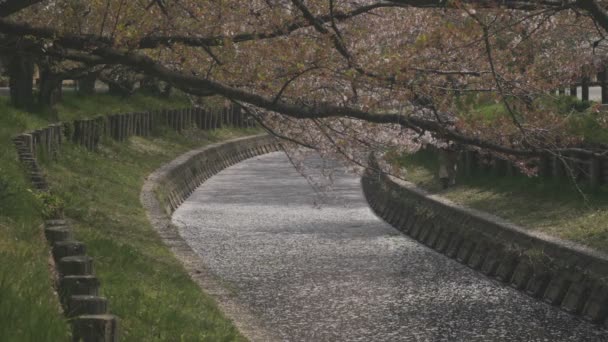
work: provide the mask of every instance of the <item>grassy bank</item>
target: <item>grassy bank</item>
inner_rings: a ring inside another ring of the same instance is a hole
[[[497,215],[531,230],[543,232],[563,239],[575,241],[601,251],[608,252],[608,191],[604,189],[600,191],[582,188],[585,198],[570,180],[558,181],[522,176],[506,177],[480,173],[472,177],[457,176],[457,185],[442,191],[438,177],[438,162],[435,153],[422,151],[412,155],[401,156],[394,161],[406,169],[406,179],[433,193],[437,193],[457,203]]]
[[[162,163],[191,148],[246,132],[217,131],[211,134],[189,132],[185,137],[169,132],[158,132],[162,137],[150,139],[134,138],[123,144],[104,140],[100,153],[91,153],[70,144],[64,145],[59,161],[43,165],[54,190],[66,205],[66,214],[73,218],[77,237],[87,243],[89,254],[95,257],[96,272],[101,279],[103,294],[109,298],[112,312],[121,316],[122,341],[229,341],[242,339],[209,299],[198,289],[148,224],[139,203],[138,195],[144,177]],[[63,317],[52,288],[48,264],[49,251],[41,231],[41,207],[23,173],[10,138],[18,133],[49,124],[46,114],[30,114],[13,109],[0,97],[0,261],[0,341],[69,341],[69,325]],[[63,121],[105,114],[187,106],[184,98],[160,99],[139,94],[127,99],[98,95],[85,98],[66,93],[63,103],[57,107],[59,118]]]
[[[166,131],[161,137],[146,139],[137,137],[124,144],[106,141],[99,153],[93,153],[72,145],[62,153],[60,161],[47,166],[53,191],[65,201],[67,215],[73,222],[77,237],[87,243],[90,255],[94,256],[96,271],[102,282],[103,295],[109,298],[112,312],[121,318],[122,339],[126,341],[233,341],[242,339],[229,321],[224,318],[210,298],[203,294],[163,243],[150,225],[139,202],[139,194],[145,177],[163,163],[192,148],[247,133],[243,131],[220,130],[210,133],[192,131],[183,136]]]
[[[61,314],[57,300],[52,290],[48,265],[48,248],[39,226],[42,222],[38,201],[28,190],[30,185],[25,178],[11,141],[12,134],[44,124],[43,120],[9,108],[0,98],[0,341],[68,341],[68,326]]]

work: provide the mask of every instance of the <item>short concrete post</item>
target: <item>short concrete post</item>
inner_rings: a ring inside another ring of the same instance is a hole
[[[608,104],[608,77],[606,68],[604,67],[600,73],[598,73],[598,80],[600,84],[601,90],[601,98],[602,104]]]
[[[117,133],[118,141],[122,141],[123,140],[124,132],[124,114],[121,114],[117,115]]]
[[[125,141],[128,138],[129,134],[129,114],[127,113],[121,115],[122,117],[122,128],[121,141]]]
[[[136,114],[138,113],[128,113],[127,115],[129,120],[128,121],[128,133],[127,138],[128,138],[135,135],[136,134],[135,130],[136,118]]]
[[[113,115],[112,118],[113,124],[112,131],[112,135],[113,139],[117,140],[118,142],[119,138],[119,119],[118,115]]]
[[[70,256],[85,255],[86,251],[86,246],[81,242],[72,240],[64,241],[60,241],[53,244],[52,251],[53,257],[57,262],[63,258]]]
[[[100,283],[96,277],[92,275],[70,275],[60,278],[60,284],[62,302],[66,303],[68,298],[74,295],[98,295]]]
[[[104,133],[106,126],[106,121],[104,117],[98,117],[95,121],[95,132],[94,149],[97,149]]]
[[[94,342],[118,342],[118,318],[112,315],[84,315],[74,318],[72,322],[73,328],[73,341]]]
[[[80,122],[79,120],[74,120],[73,123],[73,129],[72,142],[75,144],[79,144],[79,139],[81,127]]]
[[[114,119],[114,115],[112,115],[108,117],[108,126],[106,132],[106,134],[115,139],[115,132]]]
[[[501,176],[505,176],[507,173],[507,167],[508,163],[507,160],[500,158],[494,157],[494,171],[496,175]]]
[[[47,150],[46,153],[48,158],[52,158],[53,152],[53,132],[54,132],[51,126],[50,126],[45,129],[46,135],[45,134]]]
[[[97,123],[96,119],[90,119],[89,122],[89,140],[90,150],[94,150],[96,146],[96,141],[98,127],[97,129]]]
[[[551,159],[548,155],[544,154],[539,158],[538,163],[539,163],[538,168],[538,173],[540,177],[546,178],[550,178],[552,175],[552,161]]]
[[[151,120],[152,112],[145,112],[144,114],[143,112],[144,131],[144,136],[150,136],[150,124]]]
[[[84,315],[96,315],[103,314],[107,313],[107,300],[105,297],[85,295],[77,295],[71,296],[68,300],[66,314],[68,317],[72,317]]]
[[[581,97],[582,101],[589,101],[589,84],[590,80],[588,76],[584,76],[582,79],[581,86]]]
[[[465,151],[465,175],[468,177],[472,176],[475,171],[475,167],[477,163],[477,155],[475,151],[474,151],[469,150]]]
[[[571,85],[569,89],[569,95],[575,97],[577,97],[577,86],[575,85]]]
[[[564,178],[565,174],[565,167],[564,167],[562,159],[558,156],[553,156],[552,161],[552,165],[553,177],[556,179],[560,179]]]
[[[131,132],[130,136],[132,136],[139,135],[137,131],[137,124],[139,113],[131,113]]]
[[[127,114],[123,114],[122,117],[122,128],[121,141],[126,141],[129,135],[129,115]]]
[[[145,113],[141,113],[142,117],[142,121],[143,129],[142,134],[147,137],[149,135],[150,135],[150,112],[143,112]]]
[[[51,245],[60,241],[65,241],[72,240],[72,233],[70,229],[66,226],[53,226],[49,227],[46,227],[44,231],[47,240]]]
[[[81,120],[80,123],[80,127],[78,144],[85,147],[86,148],[88,148],[87,143],[87,124],[88,124],[87,120]]]
[[[115,140],[120,141],[121,137],[121,114],[116,114],[118,115],[114,115],[114,124],[115,124],[114,128]]]
[[[86,120],[86,133],[85,138],[86,136],[86,141],[85,145],[88,150],[93,150],[93,146],[94,128],[94,122],[91,120]]]
[[[166,110],[165,109],[164,114],[166,121],[166,126],[167,126],[172,129],[175,129],[174,124],[174,120],[173,111],[171,110]]]
[[[93,275],[93,260],[91,257],[84,255],[77,255],[75,256],[68,256],[64,257],[59,260],[58,269],[60,274],[64,276],[73,275]]]
[[[198,119],[198,128],[201,129],[205,129],[205,118],[204,113],[202,108],[198,107],[197,109],[196,107],[196,112]]]
[[[179,110],[180,114],[180,132],[186,129],[187,125],[187,110],[184,108],[183,108]]]
[[[139,113],[132,113],[133,120],[132,121],[132,134],[130,135],[138,136],[140,135],[139,128],[140,130],[139,123]]]
[[[592,157],[589,161],[589,179],[590,185],[592,188],[596,188],[600,186],[601,184],[601,161],[600,159],[596,157]]]

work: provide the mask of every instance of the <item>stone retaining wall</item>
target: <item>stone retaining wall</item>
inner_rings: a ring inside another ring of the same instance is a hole
[[[158,185],[154,190],[155,195],[167,215],[171,215],[192,193],[196,188],[213,175],[230,166],[246,159],[267,153],[280,150],[280,147],[275,139],[267,135],[258,135],[258,136],[236,139],[223,143],[211,145],[202,149],[189,152],[174,161],[170,168],[160,169],[151,176]]]
[[[570,313],[581,316],[590,321],[608,326],[608,256],[575,244],[540,234],[532,233],[492,215],[460,206],[438,196],[429,194],[412,184],[376,171],[376,160],[372,157],[371,166],[362,179],[363,190],[370,205],[377,215],[399,230],[429,247],[478,271],[538,299],[559,307]]]

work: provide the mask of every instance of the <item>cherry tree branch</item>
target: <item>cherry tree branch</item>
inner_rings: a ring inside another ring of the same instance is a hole
[[[286,36],[300,29],[312,26],[313,24],[306,20],[297,20],[285,24],[276,30],[265,32],[247,32],[236,34],[232,36],[224,36],[202,37],[178,35],[170,35],[166,36],[156,35],[145,37],[140,40],[137,45],[140,48],[154,48],[162,46],[169,46],[178,43],[193,47],[208,46],[206,47],[223,46],[228,40],[232,43],[238,43],[256,40],[263,40],[276,38]],[[315,22],[321,25],[332,20],[343,21],[365,14],[379,8],[396,7],[402,7],[404,6],[387,1],[380,1],[369,5],[361,6],[348,12],[339,12],[328,15],[321,16],[316,18]]]
[[[15,13],[21,10],[43,1],[44,0],[0,0],[0,17],[6,17]]]
[[[339,106],[324,102],[305,105],[279,101],[243,88],[238,88],[210,79],[170,69],[148,56],[132,51],[114,48],[111,42],[102,37],[91,35],[74,35],[61,33],[51,28],[33,26],[21,23],[15,23],[5,19],[0,19],[0,33],[21,37],[30,36],[47,42],[49,52],[68,59],[94,64],[123,65],[151,76],[157,77],[189,92],[218,94],[232,100],[246,103],[298,119],[315,119],[341,117],[381,124],[397,124],[409,129],[435,133],[438,137],[510,155],[529,157],[547,153],[542,148],[532,147],[508,147],[461,132],[453,128],[448,128],[439,122],[401,113],[373,112],[353,107]],[[560,153],[577,152],[589,156],[600,156],[600,154],[589,150],[564,148],[553,150]]]

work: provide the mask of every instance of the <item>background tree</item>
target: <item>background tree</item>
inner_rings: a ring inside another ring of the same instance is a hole
[[[561,154],[574,151],[588,156],[603,154],[602,146],[582,145],[586,137],[573,134],[568,125],[569,116],[549,104],[556,99],[546,94],[581,77],[581,66],[591,66],[594,71],[601,69],[605,60],[605,35],[608,24],[605,1],[582,0],[574,1],[367,1],[341,0],[241,1],[229,0],[218,2],[188,0],[141,2],[118,0],[79,2],[56,0],[32,6],[0,21],[0,32],[13,37],[29,37],[39,46],[30,50],[41,54],[93,65],[112,65],[162,80],[175,87],[194,95],[214,94],[244,105],[267,128],[290,141],[337,153],[350,160],[363,163],[361,151],[388,147],[414,149],[424,141],[453,141],[514,158],[526,158],[547,154]],[[490,121],[471,114],[479,103],[498,102],[505,112]],[[595,123],[605,125],[606,119],[601,115]]]

